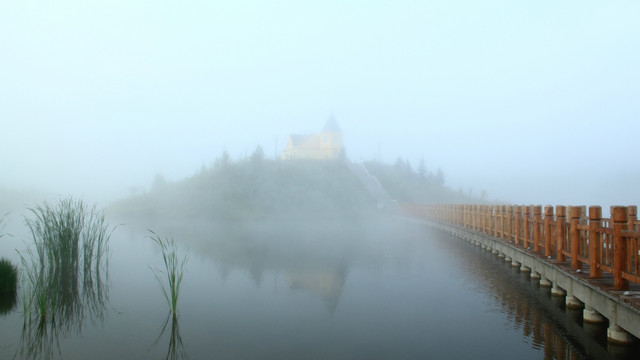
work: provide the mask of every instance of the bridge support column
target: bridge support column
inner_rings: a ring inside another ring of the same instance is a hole
[[[498,258],[503,259],[507,258],[505,257],[507,256],[503,253],[499,253]]]
[[[499,251],[495,249],[493,249],[492,252],[493,255],[498,255],[499,253]]]
[[[612,343],[621,344],[629,344],[634,342],[634,337],[626,331],[618,326],[610,324],[607,333],[607,340]]]
[[[520,263],[516,262],[518,261],[513,260],[511,264],[512,267],[520,267]]]
[[[592,307],[588,306],[587,305],[583,311],[583,321],[588,323],[592,323],[595,324],[604,322],[605,320],[604,316],[603,316],[592,308]]]
[[[532,271],[531,268],[528,267],[524,265],[523,264],[520,268],[520,272],[527,273]]]
[[[539,284],[542,287],[551,287],[552,285],[552,283],[546,278],[542,277]]]
[[[530,279],[536,280],[541,279],[541,275],[537,272],[536,271],[532,271],[530,277],[532,278]]]
[[[505,255],[504,261],[506,262],[510,262],[512,261],[511,257]]]
[[[583,304],[577,298],[573,296],[567,295],[566,299],[565,300],[566,307],[570,309],[578,309],[582,308]]]
[[[554,283],[552,287],[551,292],[552,296],[557,296],[559,297],[564,296],[566,295],[566,291],[561,288]]]

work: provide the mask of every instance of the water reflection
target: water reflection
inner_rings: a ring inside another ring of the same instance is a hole
[[[28,286],[23,295],[24,322],[18,350],[16,354],[23,359],[53,359],[56,355],[61,356],[60,343],[59,339],[74,334],[80,335],[85,322],[89,321],[94,325],[104,320],[108,302],[108,283],[106,274],[99,270],[89,271],[78,276],[78,272],[73,270],[61,272],[48,273],[44,271],[39,272],[40,280],[36,280]]]
[[[463,265],[474,282],[481,285],[475,288],[484,292],[495,306],[495,310],[505,314],[511,327],[515,330],[521,332],[524,338],[529,340],[532,348],[543,350],[544,358],[563,360],[589,357],[601,359],[635,359],[639,348],[635,347],[621,348],[606,344],[606,326],[583,324],[581,310],[565,309],[564,297],[552,297],[548,288],[540,287],[538,282],[530,279],[530,273],[521,272],[490,253],[475,246],[457,239],[446,238],[450,247],[461,253],[470,249],[477,255],[472,257],[461,254],[466,260]]]
[[[174,234],[192,250],[195,257],[202,257],[203,280],[209,279],[211,269],[219,268],[221,280],[212,281],[211,289],[201,289],[206,281],[187,288],[186,298],[190,305],[183,314],[183,327],[189,341],[189,354],[197,358],[214,353],[221,358],[306,358],[311,353],[317,358],[441,358],[506,357],[560,359],[587,358],[633,358],[634,351],[613,352],[606,342],[602,327],[592,328],[582,324],[580,312],[565,311],[562,299],[551,297],[548,290],[539,288],[530,278],[489,253],[460,240],[429,232],[412,224],[398,221],[391,229],[380,223],[370,231],[363,227],[323,224],[297,227],[287,223],[278,228],[256,224],[230,229],[218,229],[190,224],[188,229],[162,231]],[[162,340],[168,340],[167,358],[186,358],[178,323],[170,334],[168,330],[174,319],[169,317],[161,333]],[[279,291],[281,283],[291,292],[303,292],[304,297]],[[325,309],[319,307],[317,299],[324,301]],[[198,339],[197,334],[207,334],[206,339]]]
[[[18,357],[21,359],[53,359],[57,355],[61,358],[60,343],[59,338],[61,329],[55,320],[48,320],[44,317],[33,321],[24,321],[18,350],[14,357]]]
[[[321,298],[325,304],[328,312],[333,313],[338,305],[351,263],[357,256],[361,256],[364,247],[360,242],[365,240],[369,241],[373,234],[364,234],[369,231],[366,227],[355,224],[338,222],[320,223],[312,222],[301,224],[265,223],[246,224],[242,227],[220,228],[192,226],[188,229],[163,230],[169,233],[180,233],[179,239],[185,243],[197,254],[209,258],[215,262],[223,279],[233,270],[246,271],[257,287],[262,285],[265,273],[283,273],[288,288],[295,291],[303,291]]]
[[[56,206],[52,207],[47,204],[30,209],[32,218],[24,218],[34,241],[35,251],[30,248],[20,254],[24,276],[21,296],[23,304],[24,321],[19,347],[16,354],[25,359],[39,358],[48,359],[53,358],[56,353],[61,357],[60,336],[65,337],[73,333],[80,334],[86,320],[94,324],[103,321],[108,301],[108,241],[111,233],[108,229],[103,215],[94,208],[88,210],[83,202],[68,198],[60,201]]]
[[[164,323],[161,331],[153,345],[156,345],[163,336],[170,326],[169,344],[168,345],[167,354],[165,358],[166,360],[189,359],[189,357],[185,350],[184,344],[183,342],[178,319],[178,315],[174,313],[169,313]]]
[[[15,307],[17,303],[17,292],[13,291],[8,293],[0,292],[0,316],[3,316],[11,312]]]
[[[290,270],[286,274],[286,280],[290,289],[297,290],[303,290],[321,297],[325,303],[328,311],[333,314],[338,304],[347,276],[347,267],[343,265],[333,268],[329,267],[327,268],[311,270],[303,270],[296,272]]]

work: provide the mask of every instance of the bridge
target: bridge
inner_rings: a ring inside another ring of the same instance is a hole
[[[546,206],[541,206],[486,205],[419,204],[399,203],[398,210],[399,214],[423,220],[427,225],[478,245],[517,267],[523,272],[531,272],[531,279],[539,279],[540,287],[549,287],[553,296],[564,296],[567,308],[583,308],[583,321],[591,323],[603,323],[608,320],[607,338],[610,342],[623,344],[637,341],[640,336],[640,222],[637,218],[637,206],[611,206],[611,218],[603,218],[601,206],[581,206]]]

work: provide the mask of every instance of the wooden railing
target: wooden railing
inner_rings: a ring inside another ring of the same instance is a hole
[[[587,213],[586,206],[557,207],[545,206],[544,211],[541,206],[483,205],[423,204],[400,203],[397,208],[401,214],[462,227],[494,237],[545,257],[562,262],[570,262],[571,269],[586,270],[591,278],[601,278],[605,272],[613,275],[613,287],[618,290],[627,290],[630,283],[640,284],[640,223],[637,218],[637,206],[611,206],[611,218],[603,218],[601,206],[590,206]]]

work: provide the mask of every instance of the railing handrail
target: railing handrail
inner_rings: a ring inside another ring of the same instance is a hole
[[[569,259],[571,268],[576,270],[588,268],[589,277],[598,278],[603,277],[603,272],[610,272],[613,276],[615,290],[628,290],[630,282],[640,285],[640,222],[637,217],[637,206],[611,206],[611,218],[603,218],[601,206],[571,206],[543,206],[455,204],[430,204],[400,203],[397,210],[405,215],[462,227],[477,232],[492,236],[501,241],[510,242],[514,245],[548,258],[563,262]]]

